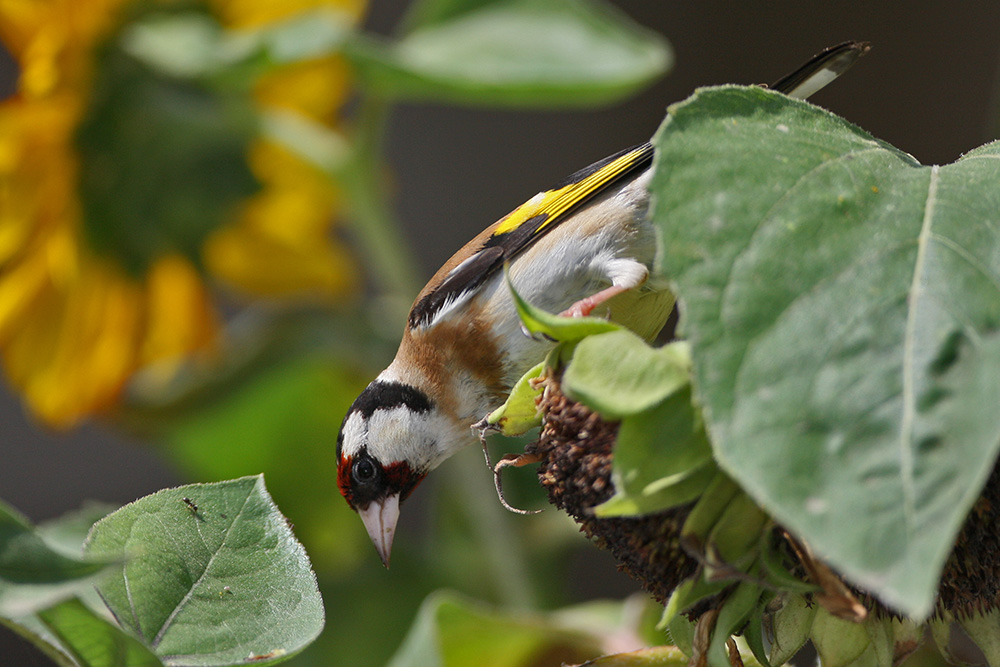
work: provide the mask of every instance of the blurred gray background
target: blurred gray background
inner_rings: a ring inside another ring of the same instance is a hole
[[[666,36],[675,50],[675,66],[666,78],[626,104],[604,110],[575,113],[532,113],[461,109],[431,105],[402,106],[394,112],[387,142],[395,189],[385,195],[392,200],[419,255],[422,271],[428,276],[462,243],[530,196],[589,163],[649,137],[662,119],[666,104],[683,99],[697,86],[724,83],[765,83],[780,77],[823,48],[848,39],[869,40],[874,48],[851,72],[812,99],[927,164],[946,163],[997,135],[1000,2],[756,2],[621,0],[614,3],[641,24]],[[53,434],[26,417],[17,398],[0,386],[0,496],[36,521],[56,516],[91,498],[121,504],[179,481],[149,449],[98,427],[85,427],[69,434]],[[0,628],[0,666],[45,665],[48,661],[24,649],[5,629]],[[376,32],[390,33],[407,4],[399,0],[374,0],[368,25]],[[0,96],[13,91],[13,68],[9,58],[0,54]]]

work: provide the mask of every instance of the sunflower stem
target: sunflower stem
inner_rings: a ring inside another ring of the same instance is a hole
[[[416,265],[400,227],[389,205],[381,147],[389,106],[383,99],[371,97],[361,103],[354,135],[349,137],[300,114],[270,110],[261,115],[260,126],[263,136],[283,147],[324,173],[338,186],[344,195],[352,224],[351,229],[379,292],[406,306],[419,289]]]
[[[354,141],[353,159],[339,176],[349,200],[348,204],[354,223],[353,230],[379,289],[408,303],[419,289],[418,274],[413,256],[404,240],[404,235],[388,203],[385,169],[381,159],[384,130],[390,107],[383,98],[368,96],[361,101]]]
[[[455,456],[455,463],[449,467],[450,481],[462,500],[462,505],[475,534],[477,544],[481,552],[480,561],[488,566],[482,570],[489,573],[499,604],[516,609],[530,609],[538,607],[531,568],[523,547],[523,537],[512,526],[509,514],[504,510],[494,494],[491,481],[492,473],[483,467],[481,455],[467,451]]]

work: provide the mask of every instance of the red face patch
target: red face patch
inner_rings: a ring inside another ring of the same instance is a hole
[[[377,501],[390,495],[399,494],[402,503],[426,475],[415,473],[407,462],[397,461],[385,466],[379,464],[363,450],[356,459],[354,456],[344,456],[338,460],[337,484],[340,492],[351,507],[356,510],[365,508],[373,501]],[[364,471],[366,475],[360,477],[355,469],[356,461],[366,467]]]
[[[351,471],[353,460],[352,456],[338,458],[337,484],[339,491],[348,503],[353,509],[354,505],[352,501],[353,493],[351,487]]]
[[[398,461],[384,467],[384,472],[388,481],[388,487],[397,489],[400,495],[400,502],[403,502],[424,478],[427,474],[416,474],[406,462]]]

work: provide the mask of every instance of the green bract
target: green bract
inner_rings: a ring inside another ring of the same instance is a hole
[[[930,614],[940,573],[960,525],[991,470],[1000,442],[995,403],[1000,391],[1000,343],[993,333],[1000,325],[1000,143],[974,150],[951,166],[927,167],[824,110],[760,88],[727,86],[702,90],[671,109],[658,134],[653,215],[662,235],[658,271],[673,280],[679,296],[682,334],[692,345],[695,384],[717,460],[769,512],[845,576],[916,619]]]
[[[677,342],[658,349],[652,347],[626,329],[588,338],[580,342],[573,353],[573,361],[567,368],[563,378],[563,389],[570,398],[583,402],[607,419],[614,420],[650,409],[690,382],[690,350],[685,342]]]
[[[547,365],[561,371],[561,387],[565,394],[609,420],[621,420],[615,451],[613,474],[616,495],[594,510],[598,516],[642,515],[676,506],[696,499],[717,473],[700,418],[692,404],[690,389],[690,351],[686,342],[678,341],[659,348],[653,348],[636,335],[615,323],[592,317],[563,317],[544,312],[525,302],[507,281],[526,330],[561,342],[545,361],[525,374],[511,392],[507,402],[490,415],[487,423],[498,426],[507,435],[519,435],[542,422],[534,403],[541,390],[530,385],[530,380],[543,374]]]
[[[542,362],[531,369],[515,384],[504,404],[492,412],[487,418],[487,423],[499,429],[504,435],[511,436],[522,435],[532,428],[540,425],[541,419],[536,403],[537,398],[541,392],[541,388],[533,386],[532,380],[540,377],[546,368],[546,363]]]
[[[565,343],[575,342],[592,335],[621,330],[621,325],[598,317],[570,317],[549,313],[528,303],[516,291],[511,283],[505,266],[505,279],[524,327],[530,334]]]
[[[611,499],[595,508],[595,515],[602,517],[621,515],[641,515],[683,504],[698,497],[716,472],[708,441],[691,404],[690,387],[684,386],[681,390],[654,406],[622,420],[616,441],[612,477],[616,493]]]

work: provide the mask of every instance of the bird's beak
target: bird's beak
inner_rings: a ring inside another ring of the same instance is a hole
[[[358,512],[377,551],[385,567],[389,568],[390,553],[395,529],[399,515],[399,493],[388,496],[381,500],[371,502],[368,507]]]

